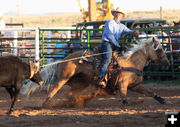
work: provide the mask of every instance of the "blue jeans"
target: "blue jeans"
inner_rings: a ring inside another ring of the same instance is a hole
[[[115,46],[111,44],[109,43],[111,42],[102,42],[101,46],[101,50],[102,54],[104,52],[109,52],[105,54],[103,54],[103,60],[101,62],[99,72],[98,77],[101,78],[105,75],[108,67],[111,61],[112,55],[112,51],[116,50],[115,49]]]

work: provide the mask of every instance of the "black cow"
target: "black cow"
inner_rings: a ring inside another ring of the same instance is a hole
[[[10,55],[12,56],[6,56],[0,57],[0,85],[1,87],[5,87],[9,94],[10,94],[11,100],[11,104],[10,109],[7,113],[7,114],[11,114],[13,110],[15,102],[20,91],[20,89],[24,83],[25,79],[29,79],[35,82],[40,85],[43,83],[43,82],[39,74],[39,69],[37,65],[37,62],[39,61],[33,62],[23,62],[20,58]]]

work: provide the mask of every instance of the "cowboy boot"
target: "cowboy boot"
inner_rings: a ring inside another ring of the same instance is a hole
[[[107,75],[103,76],[102,78],[98,78],[97,83],[96,85],[101,88],[105,88],[107,83],[105,76]]]

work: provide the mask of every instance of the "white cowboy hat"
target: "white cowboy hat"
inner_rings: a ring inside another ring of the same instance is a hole
[[[114,17],[115,12],[116,13],[122,13],[125,18],[125,14],[120,8],[120,7],[115,8],[117,9],[113,9],[112,8],[111,13]]]

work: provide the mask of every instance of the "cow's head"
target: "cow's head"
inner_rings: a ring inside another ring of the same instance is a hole
[[[42,85],[44,82],[41,77],[39,73],[40,68],[39,67],[39,62],[40,60],[32,62],[29,62],[30,70],[30,74],[29,79],[34,82],[40,85]]]

